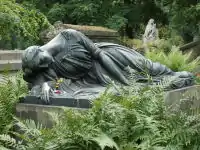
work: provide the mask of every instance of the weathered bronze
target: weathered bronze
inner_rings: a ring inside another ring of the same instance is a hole
[[[81,32],[71,29],[65,29],[48,43],[42,46],[32,46],[27,48],[24,52],[22,59],[22,66],[24,74],[24,80],[32,84],[32,94],[41,95],[42,99],[48,102],[49,98],[49,93],[57,93],[59,96],[59,92],[54,90],[60,90],[66,95],[74,96],[81,93],[87,97],[97,94],[105,89],[106,86],[113,82],[120,83],[128,86],[130,83],[129,76],[134,74],[135,82],[148,82],[149,80],[147,75],[151,76],[151,80],[154,82],[160,82],[164,77],[169,76],[176,77],[171,83],[169,87],[173,89],[185,87],[193,84],[193,77],[192,73],[186,72],[173,72],[172,70],[161,64],[147,59],[133,49],[128,48],[121,45],[110,43],[94,43]],[[61,77],[64,81],[58,81]],[[37,90],[41,88],[41,91]]]

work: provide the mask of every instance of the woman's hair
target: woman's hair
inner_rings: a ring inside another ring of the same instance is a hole
[[[31,46],[27,48],[24,52],[22,56],[22,67],[33,69],[38,67],[40,62],[40,58],[39,55],[38,55],[41,50],[40,50],[39,46]]]

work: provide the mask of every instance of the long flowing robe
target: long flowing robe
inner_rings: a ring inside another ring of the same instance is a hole
[[[139,82],[143,82],[148,81],[147,75],[151,75],[153,82],[158,82],[166,76],[178,76],[178,80],[173,82],[173,88],[180,88],[186,86],[191,85],[193,80],[191,73],[183,72],[176,73],[164,65],[157,62],[153,62],[134,50],[121,45],[110,43],[94,43],[82,33],[78,31],[69,29],[62,31],[59,35],[62,41],[61,48],[60,52],[54,56],[54,61],[50,64],[48,69],[38,73],[45,77],[47,81],[51,81],[56,78],[62,78],[69,79],[72,81],[69,83],[64,82],[61,86],[63,90],[68,91],[74,92],[81,89],[88,88],[93,89],[94,92],[96,87],[101,87],[95,91],[100,91],[102,87],[104,87],[113,81],[121,83],[125,85],[129,85],[129,78],[131,73],[133,71],[135,80]],[[26,80],[31,82],[27,76]]]

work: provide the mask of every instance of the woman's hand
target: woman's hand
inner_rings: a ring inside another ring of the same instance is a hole
[[[51,103],[50,102],[49,99],[50,93],[52,90],[50,86],[49,86],[47,82],[45,82],[44,84],[43,82],[42,88],[41,99],[47,104]]]

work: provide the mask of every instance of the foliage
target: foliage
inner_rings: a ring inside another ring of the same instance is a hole
[[[152,50],[157,49],[166,53],[170,52],[173,46],[175,46],[179,47],[183,45],[184,43],[183,39],[179,36],[175,35],[176,36],[173,36],[169,38],[163,39],[159,39],[155,41],[151,42],[150,41],[147,45],[149,50]]]
[[[50,129],[43,127],[31,120],[21,121],[16,118],[16,124],[24,134],[17,134],[23,141],[16,141],[6,134],[0,136],[0,140],[5,147],[17,149],[46,149],[59,150],[57,149],[92,150],[94,149],[99,150],[109,149],[132,150],[153,150],[157,149],[164,150],[178,149],[183,150],[199,148],[200,136],[199,137],[200,129],[200,115],[195,111],[175,109],[175,111],[171,111],[169,107],[165,106],[163,99],[163,89],[159,86],[141,86],[136,83],[132,84],[135,85],[128,88],[119,86],[116,87],[121,94],[117,96],[107,91],[95,101],[93,103],[93,108],[87,111],[73,110],[67,110],[67,108],[63,114],[50,114],[55,122],[54,126]]]
[[[63,20],[65,18],[67,11],[67,9],[65,5],[63,5],[56,3],[56,5],[55,3],[49,11],[48,10],[47,16],[48,20],[53,23],[59,20]]]
[[[66,1],[62,0],[30,0],[16,0],[21,4],[30,9],[38,9],[47,16],[51,23],[53,23],[58,20],[67,23],[85,25],[91,25],[106,26],[115,29],[120,30],[124,29],[126,35],[132,38],[139,38],[141,34],[141,28],[141,24],[146,25],[150,18],[154,18],[159,27],[162,27],[160,32],[161,38],[169,37],[172,31],[176,31],[179,35],[183,36],[185,41],[192,41],[193,36],[198,35],[199,31],[199,21],[200,16],[199,9],[200,3],[195,0],[172,0],[134,0],[126,0],[128,1],[120,0],[70,0]],[[184,37],[190,37],[188,39]],[[142,32],[144,32],[143,28]]]
[[[172,48],[172,46],[179,46],[183,45],[184,41],[183,40],[180,36],[174,35],[176,36],[165,38],[167,39],[159,39],[155,41],[147,43],[147,47],[149,50],[150,51],[162,51],[166,53],[170,52]],[[142,40],[138,39],[131,39],[127,37],[124,36],[119,39],[123,44],[124,45],[131,48],[135,49],[140,52],[144,53],[145,51],[144,46]]]
[[[119,40],[124,43],[122,44],[124,45],[131,48],[137,49],[142,48],[143,44],[142,46],[142,40],[138,39],[131,39],[127,37],[121,37]]]
[[[200,13],[200,5],[199,1],[193,0],[190,1],[186,0],[155,0],[155,4],[156,3],[158,7],[162,9],[165,14],[166,12],[169,22],[169,27],[177,31],[185,37],[186,34],[187,36],[188,37],[184,39],[187,41],[190,42],[195,35],[199,35],[200,31],[199,25]]]
[[[157,27],[159,30],[158,34],[159,32],[159,38],[162,39],[167,39],[171,38],[171,32],[172,32],[170,28],[168,26],[164,25],[157,25]]]
[[[13,119],[12,120],[13,110],[14,112],[13,108],[18,101],[20,97],[23,97],[26,92],[27,94],[27,87],[25,82],[23,81],[21,72],[18,72],[15,77],[11,76],[9,77],[6,75],[5,74],[4,80],[5,81],[0,84],[0,122],[0,134],[5,133],[6,133],[7,130]]]
[[[112,29],[118,30],[121,29],[121,28],[126,26],[127,20],[127,19],[121,16],[117,15],[112,15],[114,16],[110,16],[112,17],[108,19],[106,25],[107,26]]]
[[[195,80],[195,84],[198,85],[200,84],[200,78],[199,74],[196,74],[194,78]]]
[[[31,0],[33,1],[25,0],[19,0],[19,2],[27,6],[27,5],[33,8],[37,8],[47,16],[51,23],[53,23],[56,21],[62,21],[65,23],[77,24],[82,25],[92,25],[105,26],[114,29],[120,30],[123,28],[127,29],[127,28],[131,29],[131,35],[133,30],[136,35],[141,26],[139,25],[146,23],[151,18],[149,17],[154,17],[158,22],[163,23],[165,19],[165,15],[163,15],[160,9],[156,6],[152,0],[139,0],[141,1],[134,0],[130,0],[126,1],[122,0],[78,0],[80,1],[74,0],[70,0],[66,1],[62,0],[47,0],[49,1],[43,0]],[[125,32],[129,33],[128,31]]]
[[[174,46],[172,46],[172,48],[170,52],[169,53],[165,53],[163,49],[152,48],[152,49],[147,51],[145,55],[146,55],[147,58],[151,59],[151,60],[156,62],[160,62],[160,63],[165,65],[174,71],[189,71],[191,72],[195,70],[200,64],[200,57],[199,57],[194,60],[192,60],[190,59],[191,53],[188,53],[184,54],[180,51],[178,47]]]
[[[15,0],[0,0],[0,21],[1,19],[0,26],[0,47],[3,48],[11,49],[20,48],[22,49],[33,44],[36,44],[39,40],[39,32],[49,26],[49,23],[45,16],[41,13],[35,10],[31,9],[31,10],[26,8],[15,2]]]

